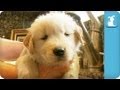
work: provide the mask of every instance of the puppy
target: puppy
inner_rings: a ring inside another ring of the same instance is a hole
[[[19,58],[17,60],[17,64],[18,78],[21,79],[59,79],[57,78],[70,79],[72,78],[77,79],[79,76],[79,58],[77,55],[77,50],[78,50],[82,40],[82,30],[78,24],[74,21],[72,17],[64,13],[56,12],[52,13],[49,13],[45,15],[40,16],[33,22],[31,26],[28,30],[28,33],[23,42],[25,47]]]

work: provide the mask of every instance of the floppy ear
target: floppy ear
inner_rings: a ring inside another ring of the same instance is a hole
[[[83,44],[85,43],[84,39],[83,32],[82,28],[79,26],[77,26],[77,28],[74,33],[75,37],[75,39],[76,45],[80,43]]]
[[[26,49],[27,47],[29,51],[32,55],[33,51],[33,40],[31,32],[28,32],[28,33],[25,38],[23,42],[26,47]]]

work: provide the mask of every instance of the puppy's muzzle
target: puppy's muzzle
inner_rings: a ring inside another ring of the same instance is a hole
[[[63,57],[65,53],[65,48],[59,47],[55,48],[54,48],[53,52],[55,56],[59,57]]]

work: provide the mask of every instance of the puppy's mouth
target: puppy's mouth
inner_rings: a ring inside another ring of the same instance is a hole
[[[55,58],[55,62],[59,62],[57,63],[62,62],[69,62],[73,61],[74,57],[74,56],[69,57],[66,55],[62,56],[64,57],[58,57],[54,56]]]
[[[68,60],[64,58],[57,58],[55,61],[50,64],[49,62],[49,65],[53,66],[51,65],[55,66],[53,65],[57,66],[60,66],[65,64],[68,65],[66,64],[70,64],[74,61],[71,59],[72,60]]]
[[[64,55],[63,57],[56,57],[56,61],[58,62],[63,61],[67,61],[67,59]]]

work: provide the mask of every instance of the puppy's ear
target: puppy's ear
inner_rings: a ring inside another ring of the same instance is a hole
[[[28,49],[31,54],[33,53],[33,40],[31,32],[28,32],[28,33],[25,38],[23,42],[24,44]]]
[[[77,26],[77,28],[74,33],[76,45],[80,43],[83,44],[85,43],[84,38],[83,31],[81,27],[79,26]]]

